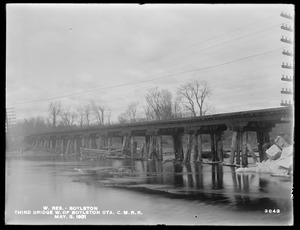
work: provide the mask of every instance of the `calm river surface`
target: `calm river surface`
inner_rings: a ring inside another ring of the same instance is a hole
[[[293,214],[291,189],[292,191],[292,178],[273,177],[265,174],[236,174],[234,168],[226,166],[203,164],[185,164],[170,162],[111,160],[83,160],[41,152],[28,151],[22,154],[11,152],[6,154],[6,181],[5,214],[6,224],[78,224],[121,225],[154,225],[158,224],[177,225],[287,225],[292,224]],[[86,206],[90,206],[99,211],[92,214],[83,214],[79,209],[89,208]],[[72,210],[77,208],[77,213],[72,214]]]

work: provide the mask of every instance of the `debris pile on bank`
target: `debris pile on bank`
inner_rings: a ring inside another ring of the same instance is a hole
[[[80,156],[84,158],[105,158],[120,159],[124,159],[128,156],[123,156],[121,152],[122,152],[122,149],[96,149],[84,148],[80,148]]]
[[[291,175],[293,172],[292,167],[293,169],[293,146],[289,145],[281,136],[278,136],[275,140],[275,142],[270,148],[266,150],[266,154],[268,158],[269,159],[265,160],[260,163],[256,163],[255,167],[245,168],[239,168],[235,171],[238,173],[245,172],[268,173],[275,175]]]

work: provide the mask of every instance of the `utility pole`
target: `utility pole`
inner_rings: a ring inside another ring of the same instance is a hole
[[[6,130],[5,128],[6,133],[10,133],[9,132],[11,128],[11,124],[12,125],[16,124],[16,117],[15,108],[6,108],[6,128],[5,126]]]
[[[287,61],[291,63],[283,62],[281,66],[285,74],[282,75],[281,79],[283,83],[286,87],[282,88],[281,93],[285,98],[284,100],[281,100],[281,106],[291,106],[294,104],[293,101],[293,93],[292,89],[294,84],[293,83],[294,81],[293,76],[294,70],[293,72],[294,55],[292,51],[293,49],[293,42],[291,38],[287,37],[288,36],[293,35],[293,28],[288,23],[292,20],[293,22],[293,16],[287,13],[283,12],[281,12],[280,16],[284,18],[286,22],[282,24],[281,28],[285,34],[287,36],[282,36],[280,40],[283,43],[289,44],[289,45],[288,49],[283,49],[282,54]]]

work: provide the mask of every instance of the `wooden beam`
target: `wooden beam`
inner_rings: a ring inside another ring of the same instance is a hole
[[[145,159],[144,158],[146,147],[146,143],[144,142],[142,143],[141,152],[141,160]]]
[[[173,134],[172,137],[173,143],[173,147],[176,161],[177,160],[182,161],[183,159],[183,153],[182,138],[182,134],[180,133],[176,134]]]
[[[157,160],[162,161],[163,159],[163,150],[162,137],[163,136],[159,135],[155,138],[157,139],[156,144]]]
[[[65,145],[64,141],[65,142],[63,138],[61,138],[61,143],[60,154],[63,154],[64,152],[64,143]]]
[[[235,152],[236,152],[237,142],[237,135],[238,135],[237,131],[233,131],[232,136],[231,149],[231,153],[229,161],[230,164],[234,164]]]
[[[124,136],[123,139],[122,148],[122,152],[121,150],[122,155],[127,155],[127,151],[128,141],[129,137],[128,136]]]
[[[68,155],[69,154],[70,142],[70,138],[67,138],[66,149],[65,154]]]
[[[212,161],[216,161],[217,160],[216,157],[215,142],[215,135],[214,134],[210,134],[211,146],[211,153]]]
[[[145,147],[145,154],[147,159],[149,159],[149,155],[150,145],[150,137],[151,136],[147,135],[145,137],[146,146]]]
[[[223,134],[220,133],[216,134],[216,139],[217,153],[217,157],[219,161],[223,162],[224,158],[223,160],[223,148],[222,135]]]
[[[192,142],[191,157],[193,162],[196,162],[198,159],[198,134],[192,134]]]
[[[78,153],[78,148],[77,150],[78,146],[78,140],[75,136],[73,140],[73,144],[74,154],[77,155]]]
[[[251,146],[250,143],[247,143],[247,151],[251,156],[253,158],[254,162],[258,162],[257,158],[254,152],[253,151]]]
[[[187,134],[186,141],[187,149],[184,155],[184,162],[185,162],[189,163],[191,159],[191,155],[192,143],[192,135],[194,134]]]
[[[243,167],[247,167],[248,165],[247,147],[248,137],[248,135],[247,131],[243,131],[242,134],[242,165]]]
[[[151,135],[150,137],[150,141],[149,154],[148,154],[151,160],[152,159],[157,159],[156,144],[156,135]]]
[[[238,164],[239,166],[240,162],[240,156],[241,142],[241,138],[242,140],[241,136],[241,132],[238,131],[237,134],[237,145],[236,150],[237,148],[236,159],[236,164]]]
[[[201,162],[202,162],[202,134],[198,134],[197,136],[198,148],[198,161]]]
[[[132,135],[130,139],[131,143],[130,142],[131,146],[130,148],[131,152],[131,159],[134,160],[135,160],[137,152],[137,142],[135,141],[133,136]]]
[[[108,146],[110,151],[113,146],[112,139],[112,138],[113,137],[108,136]]]

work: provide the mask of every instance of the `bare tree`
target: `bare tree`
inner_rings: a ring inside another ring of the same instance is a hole
[[[72,111],[71,112],[69,108],[65,108],[61,110],[60,115],[62,121],[62,125],[65,126],[74,126],[76,120],[78,115],[77,114],[76,112]]]
[[[181,102],[179,97],[177,95],[175,99],[176,100],[174,100],[172,105],[173,117],[176,118],[182,118],[183,116],[181,105]]]
[[[85,114],[84,107],[79,107],[76,109],[77,113],[77,120],[79,124],[80,128],[82,128],[84,124],[85,120]]]
[[[163,120],[173,118],[175,117],[174,111],[174,107],[172,99],[172,94],[169,90],[165,89],[163,89],[159,91],[157,87],[156,88],[150,89],[146,95],[145,97],[146,101],[145,114],[148,120]]]
[[[84,115],[84,119],[86,123],[87,126],[91,125],[90,124],[91,113],[91,109],[90,105],[85,105],[83,108]]]
[[[197,79],[191,79],[190,81],[185,84],[180,86],[177,90],[177,95],[181,98],[181,102],[184,107],[190,112],[193,117],[198,116],[196,115],[202,116],[206,114],[209,108],[206,102],[207,98],[211,95],[211,90],[209,84],[205,81],[200,81]]]
[[[138,111],[137,111],[139,103],[137,102],[132,102],[134,103],[130,103],[127,109],[126,114],[128,118],[130,121],[131,122],[136,122],[138,117]]]
[[[146,121],[151,121],[156,120],[155,117],[156,117],[154,112],[150,105],[146,104],[144,107],[144,113],[146,117]]]
[[[156,88],[148,90],[148,92],[146,96],[145,95],[146,102],[148,106],[147,110],[149,110],[148,113],[151,113],[151,111],[154,115],[156,120],[161,120],[160,111],[160,94],[157,87]]]
[[[171,92],[166,89],[162,89],[160,92],[160,115],[162,120],[167,119],[173,118],[172,103],[172,96]]]
[[[45,132],[48,128],[44,118],[42,117],[32,117],[30,118],[24,119],[24,121],[17,125],[21,126],[22,132],[23,130],[24,135],[27,135],[36,133]]]
[[[56,127],[58,122],[57,122],[59,114],[60,114],[61,110],[61,103],[59,102],[51,102],[49,106],[48,113],[49,111],[48,115],[48,119],[50,124],[54,129]]]
[[[90,103],[90,107],[97,121],[97,122],[99,125],[103,125],[105,120],[105,112],[107,111],[107,107],[105,102],[103,102],[91,100]]]
[[[118,117],[119,123],[137,122],[140,118],[138,114],[138,107],[139,103],[137,102],[133,102],[129,104],[125,112],[120,114]]]
[[[107,117],[106,121],[107,119],[107,124],[110,124],[111,122],[111,109],[108,107],[106,107],[107,111]]]

